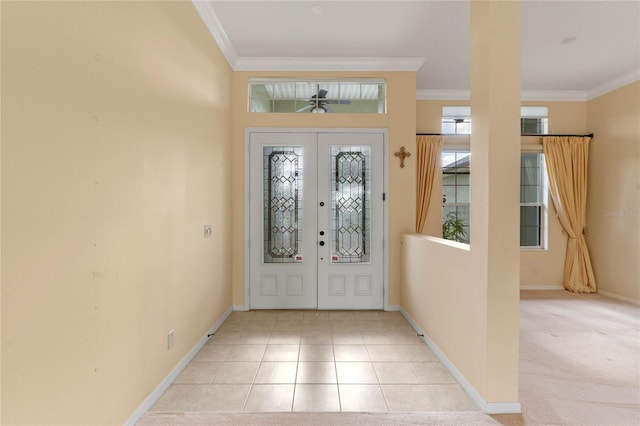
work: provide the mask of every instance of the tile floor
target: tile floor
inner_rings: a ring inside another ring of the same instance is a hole
[[[184,370],[154,406],[151,411],[225,411],[229,412],[294,411],[324,412],[329,411],[369,412],[380,411],[406,412],[445,411],[474,411],[479,410],[399,312],[365,311],[289,311],[262,311],[234,312]]]

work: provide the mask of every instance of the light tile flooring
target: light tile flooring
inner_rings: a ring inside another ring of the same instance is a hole
[[[479,410],[446,369],[403,317],[398,312],[366,311],[287,311],[234,312],[184,370],[154,406],[151,411],[225,411],[229,412],[294,411],[324,412],[329,411],[370,412],[377,411],[408,412],[443,411],[474,411]]]

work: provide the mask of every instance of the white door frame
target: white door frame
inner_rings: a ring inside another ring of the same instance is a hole
[[[258,132],[264,133],[383,133],[383,172],[384,176],[383,189],[385,196],[385,200],[383,204],[383,250],[384,254],[383,271],[383,305],[385,311],[389,310],[389,286],[388,221],[388,204],[386,195],[388,191],[388,128],[255,128],[245,128],[244,165],[244,235],[243,239],[244,255],[244,305],[234,305],[234,310],[250,310],[250,280],[251,276],[250,257],[250,216],[248,207],[250,200],[250,178],[249,174],[250,164],[250,134]]]

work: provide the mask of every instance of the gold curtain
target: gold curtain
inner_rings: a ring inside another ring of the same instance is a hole
[[[433,187],[435,172],[438,167],[442,150],[442,136],[434,135],[425,136],[421,135],[416,137],[417,151],[417,170],[416,223],[415,233],[422,233],[426,220]]]
[[[542,139],[549,181],[549,190],[560,221],[568,237],[567,247],[564,267],[563,286],[570,291],[580,293],[591,293],[596,292],[596,283],[584,234],[586,211],[587,183],[587,171],[590,137],[543,137]]]

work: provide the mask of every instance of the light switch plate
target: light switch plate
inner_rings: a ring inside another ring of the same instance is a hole
[[[174,343],[174,330],[170,330],[167,336],[167,349],[171,349],[173,347]]]
[[[212,226],[210,225],[204,225],[204,237],[206,238],[210,238],[212,235]]]

